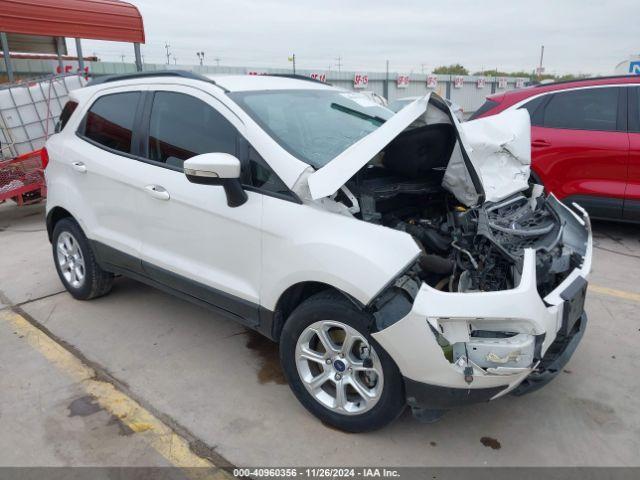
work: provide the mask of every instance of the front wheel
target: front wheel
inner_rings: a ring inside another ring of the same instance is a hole
[[[281,338],[280,353],[282,366],[291,388],[303,406],[325,423],[347,432],[360,432],[378,429],[393,421],[403,410],[405,406],[402,377],[396,365],[386,352],[369,335],[371,316],[357,309],[345,298],[333,293],[321,293],[302,303],[292,314],[286,323]]]

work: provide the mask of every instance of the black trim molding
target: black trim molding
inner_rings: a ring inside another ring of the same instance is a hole
[[[575,202],[586,210],[592,218],[605,219],[622,219],[624,200],[619,198],[579,195],[574,195],[562,199],[563,203],[570,207]]]
[[[477,403],[486,402],[509,386],[507,385],[488,388],[455,388],[432,385],[423,383],[404,377],[405,391],[408,405],[413,408],[422,408],[432,410],[445,410],[454,407],[462,406]]]
[[[273,312],[266,309],[254,303],[192,280],[115,249],[100,242],[90,240],[91,246],[98,262],[103,269],[110,272],[123,275],[157,288],[168,293],[206,308],[258,331],[273,340],[272,327]]]

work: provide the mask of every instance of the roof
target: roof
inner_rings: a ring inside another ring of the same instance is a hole
[[[294,79],[278,76],[261,75],[257,76],[247,75],[202,75],[186,70],[161,70],[102,76],[94,77],[84,88],[72,91],[73,98],[80,101],[103,89],[131,85],[176,84],[198,86],[204,82],[222,89],[227,93],[249,91],[280,90],[305,90],[336,89],[328,85],[308,79]]]
[[[598,77],[567,81],[557,82],[537,85],[488,96],[487,98],[501,102],[505,99],[508,99],[508,104],[511,105],[527,98],[535,96],[544,93],[554,91],[593,86],[629,84],[640,84],[640,75],[627,75],[621,76]]]
[[[328,89],[333,88],[329,85],[310,79],[289,78],[281,76],[261,75],[206,75],[206,77],[212,80],[221,87],[231,92],[264,90],[313,89]]]
[[[145,37],[142,16],[134,5],[116,0],[0,0],[0,31],[36,35],[144,43]]]

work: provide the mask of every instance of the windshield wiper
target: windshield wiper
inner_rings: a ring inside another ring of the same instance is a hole
[[[374,121],[380,125],[386,122],[386,119],[378,116],[368,114],[337,103],[332,103],[331,108],[368,121]]]

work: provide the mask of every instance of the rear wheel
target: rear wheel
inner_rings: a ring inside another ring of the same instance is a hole
[[[87,300],[104,295],[110,291],[113,283],[113,274],[105,271],[98,265],[87,239],[79,225],[72,218],[65,218],[56,223],[53,231],[52,242],[54,262],[60,279],[69,293],[76,299]]]
[[[349,301],[335,293],[321,293],[305,301],[292,313],[283,330],[280,349],[282,366],[290,385],[300,402],[311,412],[327,424],[345,431],[358,432],[373,430],[384,426],[396,418],[404,410],[405,403],[402,378],[396,365],[384,350],[373,340],[368,331],[371,320],[369,315],[356,309]]]

